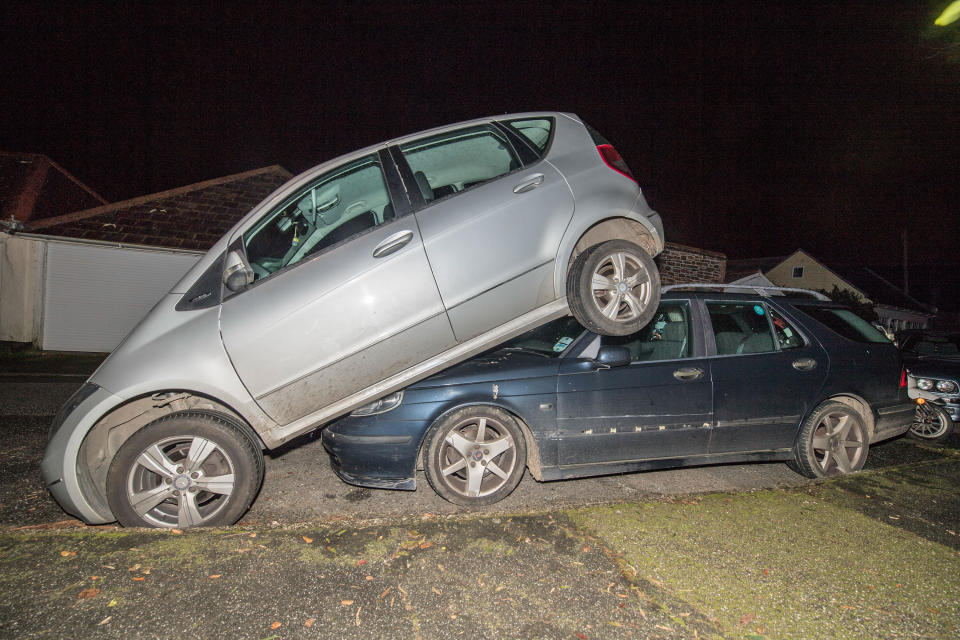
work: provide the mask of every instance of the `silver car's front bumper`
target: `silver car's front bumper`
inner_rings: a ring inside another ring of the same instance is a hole
[[[101,524],[111,522],[115,520],[101,492],[95,488],[87,475],[77,473],[80,448],[84,438],[99,417],[122,400],[105,389],[88,382],[75,393],[57,416],[51,429],[45,454],[41,464],[42,475],[45,483],[55,499],[64,511],[79,518],[89,524]]]

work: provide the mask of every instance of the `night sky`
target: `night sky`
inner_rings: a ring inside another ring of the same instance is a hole
[[[668,240],[725,252],[731,258],[784,255],[801,246],[827,262],[898,263],[902,254],[901,232],[908,230],[912,263],[958,263],[960,216],[960,22],[945,28],[932,25],[949,0],[918,0],[914,2],[810,2],[452,3],[448,5],[353,3],[335,9],[320,3],[277,3],[249,9],[227,4],[133,3],[121,8],[87,3],[29,4],[3,9],[0,75],[0,150],[44,153],[112,202],[277,163],[295,174],[343,152],[432,126],[499,113],[545,109],[575,112],[611,139],[631,166],[653,207],[662,213]]]

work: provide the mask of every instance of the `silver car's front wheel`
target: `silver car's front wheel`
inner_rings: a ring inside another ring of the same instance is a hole
[[[233,524],[248,508],[259,489],[263,474],[263,456],[242,426],[221,415],[204,412],[181,412],[168,415],[145,426],[126,441],[117,453],[108,473],[108,501],[119,522],[126,526],[181,528]]]
[[[568,303],[575,318],[587,328],[602,335],[621,336],[633,333],[644,327],[651,319],[659,303],[660,297],[660,280],[658,271],[652,258],[639,246],[624,240],[611,240],[592,247],[579,256],[570,271],[567,286]]]
[[[428,480],[437,493],[450,502],[463,505],[479,505],[495,503],[510,494],[518,484],[526,465],[526,443],[522,431],[514,417],[499,408],[474,406],[457,410],[441,418],[431,429],[426,441],[425,469]]]

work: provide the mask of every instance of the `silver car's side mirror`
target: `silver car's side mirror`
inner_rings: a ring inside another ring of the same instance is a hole
[[[243,289],[254,281],[254,272],[246,263],[237,251],[231,251],[226,255],[223,273],[223,281],[226,287],[231,291],[236,292]]]

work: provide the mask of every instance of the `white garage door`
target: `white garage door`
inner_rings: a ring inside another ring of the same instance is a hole
[[[47,242],[42,332],[42,349],[49,350],[111,352],[154,305],[200,258],[200,254],[142,250],[73,243]]]

